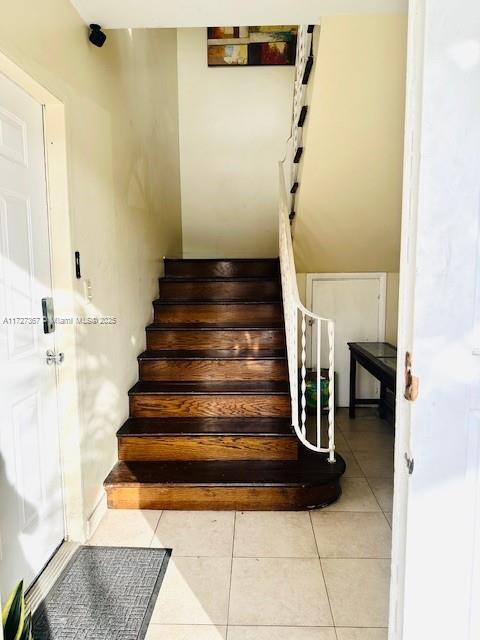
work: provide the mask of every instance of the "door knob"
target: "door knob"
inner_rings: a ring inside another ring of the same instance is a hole
[[[46,351],[46,361],[48,365],[55,364],[61,364],[64,360],[64,354],[65,353],[61,352],[56,353],[56,352],[50,349]]]

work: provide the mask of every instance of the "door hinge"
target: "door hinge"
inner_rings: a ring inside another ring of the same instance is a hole
[[[405,460],[407,468],[409,475],[412,475],[414,468],[414,459],[409,457],[407,453],[405,453]]]

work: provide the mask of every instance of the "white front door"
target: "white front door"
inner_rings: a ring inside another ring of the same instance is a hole
[[[0,595],[5,603],[9,592],[21,578],[28,587],[64,538],[64,524],[57,413],[56,364],[47,365],[46,351],[55,349],[54,333],[45,333],[42,312],[42,299],[52,297],[42,106],[4,76],[0,75],[0,405]]]
[[[476,0],[466,0],[459,5],[448,0],[410,0],[404,206],[402,225],[397,422],[391,594],[390,640],[417,640],[425,637],[437,640],[478,640],[480,636],[480,3]],[[418,396],[414,403],[403,398],[403,363],[406,350],[412,354],[413,372],[419,379]]]

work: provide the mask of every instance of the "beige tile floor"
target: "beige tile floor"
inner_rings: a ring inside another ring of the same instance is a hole
[[[373,410],[360,410],[356,421],[349,421],[346,411],[340,410],[337,417],[338,450],[346,460],[349,469],[342,481],[343,494],[339,501],[325,509],[311,512],[259,512],[109,511],[90,540],[90,544],[173,547],[173,554],[152,617],[146,640],[387,640],[387,635],[391,537],[393,429],[390,425],[378,419]]]

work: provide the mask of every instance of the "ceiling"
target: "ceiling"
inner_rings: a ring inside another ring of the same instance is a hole
[[[407,12],[408,0],[245,0],[235,2],[231,0],[71,0],[86,23],[97,23],[106,28],[185,27],[213,26],[220,25],[315,24],[319,23],[321,16],[337,14],[384,13]]]

